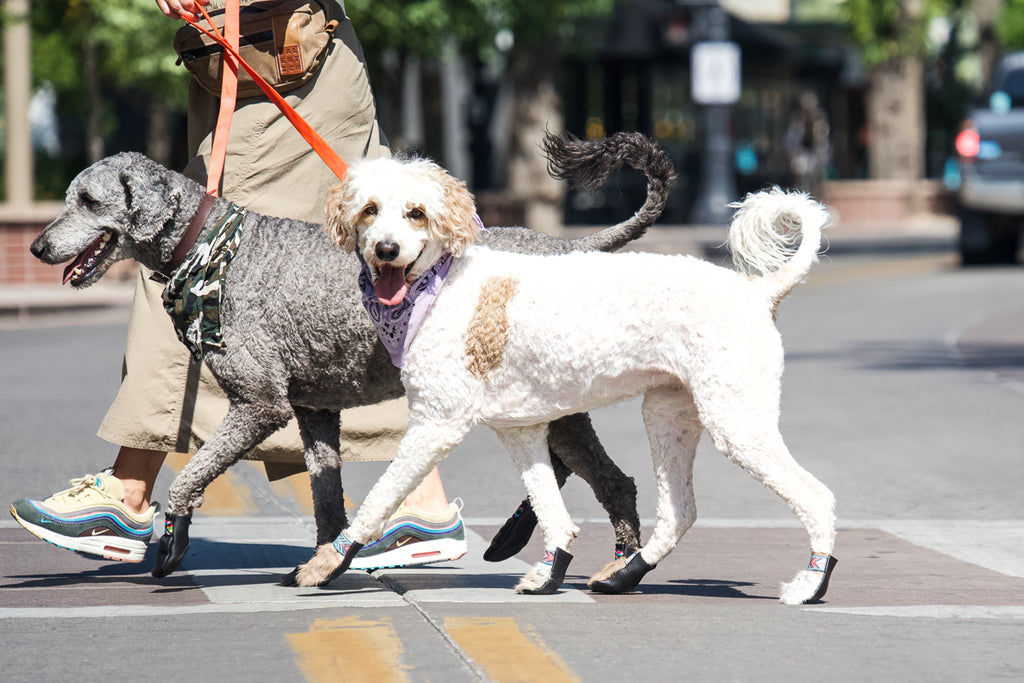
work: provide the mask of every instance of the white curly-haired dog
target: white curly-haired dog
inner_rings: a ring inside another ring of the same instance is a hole
[[[360,546],[379,537],[390,514],[431,469],[478,423],[494,429],[520,471],[544,535],[547,554],[515,587],[520,593],[551,593],[560,588],[570,556],[567,551],[578,532],[561,500],[544,443],[549,421],[643,394],[643,415],[651,446],[658,491],[656,526],[646,546],[630,557],[611,563],[589,581],[593,590],[618,593],[630,590],[670,552],[696,519],[691,470],[699,435],[706,429],[718,449],[789,504],[810,534],[811,564],[782,588],[781,601],[792,605],[820,600],[834,565],[834,494],[793,460],[778,429],[783,348],[773,319],[778,305],[816,261],[828,210],[806,196],[774,189],[748,196],[739,206],[730,229],[730,244],[739,273],[692,257],[641,253],[576,253],[554,256],[517,255],[474,246],[473,199],[464,186],[431,162],[385,159],[353,164],[329,204],[327,229],[339,245],[360,255],[373,285],[363,285],[371,304],[394,305],[419,287],[420,277],[450,257],[450,268],[431,305],[407,349],[402,377],[410,404],[409,426],[395,459],[365,499],[354,520],[332,544],[324,544],[296,576],[301,585],[323,585],[344,571]]]

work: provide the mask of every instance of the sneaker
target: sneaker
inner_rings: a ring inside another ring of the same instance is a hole
[[[54,494],[43,501],[20,499],[11,504],[10,511],[15,520],[31,533],[44,540],[60,547],[113,560],[138,562],[142,560],[153,531],[153,518],[158,506],[154,504],[144,513],[135,513],[122,503],[124,491],[122,482],[108,469],[98,474],[70,480],[71,488]]]
[[[416,566],[459,559],[467,552],[468,548],[465,538],[465,528],[460,514],[461,500],[451,503],[446,513],[432,514],[403,505],[393,514],[381,539],[367,544],[357,553],[350,567],[354,569],[370,570],[384,568]]]

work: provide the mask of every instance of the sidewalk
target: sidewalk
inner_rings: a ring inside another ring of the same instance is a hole
[[[824,243],[827,253],[929,253],[953,250],[956,244],[958,224],[956,217],[945,215],[924,215],[902,221],[841,225],[826,230]],[[125,316],[132,300],[134,277],[125,281],[101,282],[82,290],[74,290],[55,281],[54,285],[14,286],[0,286],[0,322],[16,322],[42,316],[91,311],[125,309]],[[724,254],[727,235],[727,226],[658,225],[651,228],[643,238],[625,249],[633,251],[646,251],[662,253],[683,253],[709,257]],[[564,237],[575,238],[597,231],[598,227],[569,226],[564,231]]]

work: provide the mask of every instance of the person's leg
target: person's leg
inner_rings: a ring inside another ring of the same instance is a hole
[[[162,451],[140,449],[122,446],[119,451],[113,467],[113,475],[120,480],[124,488],[123,503],[135,512],[142,512],[149,508],[157,476],[167,454]]]
[[[405,499],[403,506],[412,507],[428,513],[446,513],[449,509],[449,502],[445,493],[439,469],[435,467],[419,486]]]

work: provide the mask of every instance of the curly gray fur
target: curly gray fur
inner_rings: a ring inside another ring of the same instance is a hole
[[[221,319],[224,348],[208,350],[205,360],[231,401],[226,419],[171,484],[168,512],[182,516],[202,504],[202,493],[211,481],[295,415],[299,423],[312,488],[318,544],[331,541],[346,526],[338,450],[340,410],[400,397],[404,392],[400,377],[364,312],[356,281],[360,266],[356,258],[335,247],[320,225],[249,213],[241,226],[243,238],[228,270]],[[106,158],[82,172],[69,187],[65,209],[32,245],[32,252],[45,263],[62,263],[75,257],[106,232],[112,232],[115,246],[102,264],[75,284],[84,287],[99,279],[112,262],[131,257],[155,271],[168,261],[204,195],[204,187],[138,154],[126,153]],[[550,425],[549,450],[593,487],[596,496],[608,513],[620,543],[640,546],[635,484],[606,455],[585,413],[564,418]],[[649,199],[636,217],[593,236],[572,242],[520,228],[484,229],[478,242],[496,249],[519,252],[556,253],[578,250],[613,249],[641,235],[657,216]],[[651,169],[648,176],[665,194],[672,169],[631,158],[628,145],[616,143],[616,159]],[[228,201],[218,198],[205,226],[204,233],[227,211]],[[551,149],[554,156],[582,154],[571,140]],[[591,143],[586,143],[591,163],[608,167]],[[581,174],[587,164],[575,163],[575,173]]]

